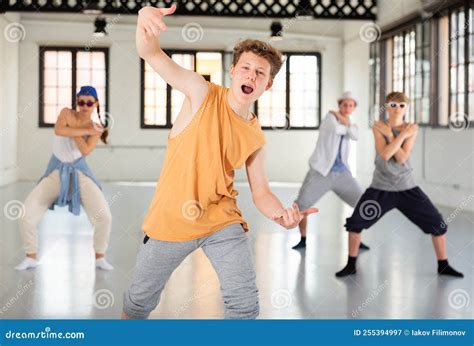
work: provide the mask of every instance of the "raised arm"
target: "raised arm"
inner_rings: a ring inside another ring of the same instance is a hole
[[[100,138],[101,131],[99,127],[95,128],[91,126],[82,128],[76,128],[70,127],[69,123],[68,118],[72,116],[72,112],[71,109],[63,108],[60,113],[55,124],[55,134],[59,136],[70,137],[77,137],[89,135],[99,135]]]
[[[136,38],[136,46],[139,56],[145,60],[164,80],[174,88],[184,93],[190,100],[193,113],[197,110],[204,99],[208,91],[208,85],[204,78],[196,72],[183,68],[176,63],[161,49],[159,37],[161,32],[168,30],[163,20],[165,16],[173,14],[177,8],[174,3],[170,8],[156,8],[147,6],[140,10],[137,23]]]
[[[305,211],[300,211],[294,202],[291,208],[285,209],[284,207],[277,197],[271,192],[269,185],[265,167],[265,151],[263,147],[251,155],[246,162],[246,167],[247,175],[250,186],[253,201],[255,205],[263,215],[288,229],[296,227],[305,216],[318,211],[316,208],[311,208]]]

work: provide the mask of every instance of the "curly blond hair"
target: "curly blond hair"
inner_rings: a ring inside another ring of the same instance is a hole
[[[233,61],[232,63],[235,67],[241,55],[246,52],[252,52],[258,56],[263,58],[269,62],[271,67],[270,76],[271,79],[275,79],[274,78],[281,68],[283,61],[281,52],[272,46],[268,43],[259,40],[251,39],[246,39],[236,44],[233,50]]]

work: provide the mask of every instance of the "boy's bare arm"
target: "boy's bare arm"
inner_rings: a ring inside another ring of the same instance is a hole
[[[311,208],[305,211],[299,211],[298,207],[294,202],[292,207],[285,209],[281,202],[279,200],[271,191],[269,185],[265,167],[265,152],[263,147],[251,155],[247,160],[246,165],[246,169],[252,195],[253,202],[263,215],[288,229],[296,227],[305,216],[318,211],[316,208]]]
[[[376,151],[378,152],[382,159],[387,161],[393,156],[398,163],[403,164],[406,162],[410,155],[415,142],[418,130],[418,126],[414,124],[409,124],[406,129],[401,132],[399,136],[394,137],[390,129],[386,129],[376,126],[381,124],[376,123],[372,128],[375,140]],[[387,139],[388,143],[385,143]]]
[[[136,35],[136,46],[138,54],[142,58],[169,84],[174,88],[184,93],[190,99],[193,112],[197,110],[204,99],[208,91],[208,85],[204,78],[196,72],[183,68],[176,63],[161,49],[159,37],[162,32],[168,30],[163,20],[165,16],[170,15],[177,9],[174,3],[171,8],[156,8],[148,6],[141,9],[138,17]]]
[[[396,161],[401,164],[404,164],[408,159],[414,146],[417,137],[418,131],[418,125],[412,124],[410,124],[404,131],[404,132],[408,132],[408,137],[404,142],[401,147],[395,154],[394,156]]]
[[[382,133],[381,133],[373,126],[373,131],[375,142],[376,151],[380,156],[383,160],[388,161],[401,147],[405,139],[404,136],[398,136],[388,143],[386,143],[386,140]]]

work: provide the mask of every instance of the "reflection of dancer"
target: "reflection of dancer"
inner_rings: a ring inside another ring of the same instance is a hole
[[[37,227],[47,209],[55,205],[62,206],[68,205],[69,211],[76,215],[80,213],[81,204],[95,229],[94,238],[94,245],[97,268],[108,270],[114,269],[104,257],[108,242],[111,228],[111,215],[109,207],[98,183],[86,162],[85,157],[93,151],[100,138],[105,144],[108,133],[101,126],[93,123],[91,117],[95,106],[100,119],[99,104],[96,89],[90,86],[86,86],[81,88],[77,96],[78,111],[66,108],[62,110],[55,124],[55,133],[53,145],[53,154],[44,175],[25,201],[25,215],[20,222],[20,229],[26,255],[25,259],[16,267],[17,271],[36,267],[39,263],[37,259]]]
[[[404,117],[409,100],[405,94],[398,92],[391,92],[386,99],[386,106],[389,117],[387,122],[380,121],[375,123],[373,127],[376,149],[375,169],[371,186],[365,191],[354,210],[353,215],[347,219],[346,228],[349,232],[349,255],[347,265],[335,275],[341,277],[356,273],[356,262],[359,246],[361,231],[370,227],[374,224],[387,212],[395,208],[401,212],[425,233],[431,235],[438,262],[438,274],[463,277],[462,273],[456,271],[448,263],[444,235],[448,229],[441,215],[429,198],[415,183],[409,158],[417,136],[418,130],[418,125],[404,123]]]
[[[353,176],[350,171],[348,163],[349,149],[349,139],[357,140],[358,136],[358,127],[353,123],[349,119],[357,104],[350,92],[345,92],[338,100],[339,109],[336,113],[332,111],[327,114],[320,127],[319,135],[316,147],[309,161],[310,168],[299,191],[297,199],[295,202],[301,210],[305,210],[313,205],[328,192],[332,191],[350,206],[354,207],[362,194],[363,190]],[[293,249],[301,249],[306,247],[307,218],[303,218],[299,225],[301,238],[298,244],[293,247]],[[361,242],[360,249],[368,249],[370,248]]]
[[[286,210],[271,192],[265,172],[264,147],[265,139],[257,118],[248,110],[263,92],[271,87],[273,79],[283,64],[281,54],[266,42],[254,40],[244,40],[234,48],[233,62],[230,68],[231,87],[227,88],[208,82],[194,71],[184,69],[171,60],[159,47],[159,32],[166,28],[162,16],[173,13],[176,8],[174,4],[171,8],[161,9],[146,7],[140,10],[137,28],[137,51],[170,85],[186,94],[185,100],[168,138],[168,149],[155,193],[143,226],[146,235],[137,257],[134,276],[130,287],[124,296],[123,318],[145,319],[157,305],[165,285],[172,273],[189,254],[201,247],[216,271],[220,282],[226,318],[241,319],[253,319],[259,315],[258,292],[254,267],[247,234],[248,226],[236,204],[237,191],[233,187],[234,171],[245,163],[255,205],[265,215],[286,228],[295,227],[307,211],[301,212],[294,206]]]

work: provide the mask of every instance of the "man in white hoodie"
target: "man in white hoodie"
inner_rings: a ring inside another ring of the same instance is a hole
[[[357,140],[358,136],[358,126],[350,121],[350,116],[356,108],[357,103],[350,92],[345,92],[338,100],[339,111],[329,111],[320,126],[319,135],[315,150],[310,158],[309,163],[310,168],[299,191],[298,196],[295,203],[299,206],[300,210],[304,210],[313,205],[328,191],[332,191],[337,195],[345,202],[352,207],[356,205],[363,192],[362,188],[351,174],[348,162],[349,148],[349,140]],[[299,243],[292,248],[294,249],[304,249],[306,245],[307,217],[302,219],[299,225],[301,236]],[[370,249],[366,245],[361,242],[360,249]]]

